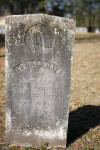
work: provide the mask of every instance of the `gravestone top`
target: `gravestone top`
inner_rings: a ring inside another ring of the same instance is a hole
[[[18,15],[10,16],[6,17],[6,57],[5,61],[6,71],[6,141],[10,144],[15,144],[23,146],[29,145],[38,146],[48,141],[50,146],[66,146],[67,132],[68,123],[69,105],[71,74],[72,55],[75,33],[75,21],[70,19],[53,16],[46,15],[42,14],[32,14],[30,15]]]

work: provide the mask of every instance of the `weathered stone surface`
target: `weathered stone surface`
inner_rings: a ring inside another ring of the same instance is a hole
[[[69,105],[70,87],[71,73],[72,51],[73,47],[75,31],[75,22],[72,20],[64,18],[39,14],[32,15],[26,15],[12,16],[6,17],[6,59],[5,63],[6,67],[6,141],[11,144],[17,144],[23,146],[27,145],[31,145],[38,146],[48,141],[50,146],[66,146],[67,129],[69,108],[68,105]]]

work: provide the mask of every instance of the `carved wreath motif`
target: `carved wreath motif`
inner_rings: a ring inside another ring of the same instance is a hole
[[[54,35],[50,29],[44,24],[40,23],[38,23],[33,25],[32,25],[26,30],[24,39],[27,50],[31,50],[35,53],[39,53],[46,54],[52,50],[53,50],[55,44],[55,40]]]

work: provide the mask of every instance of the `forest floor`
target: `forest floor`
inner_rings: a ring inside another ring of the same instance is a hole
[[[67,150],[100,150],[100,34],[76,34],[76,38],[74,46],[73,60],[72,79],[71,89],[70,106],[69,122],[68,133],[68,142]],[[16,148],[16,146],[12,146],[11,148],[7,148],[7,145],[4,144],[4,140],[5,124],[5,62],[4,64],[5,58],[5,57],[4,36],[3,38],[2,36],[0,39],[0,144],[0,149],[4,150],[9,149],[19,149],[18,147]],[[21,150],[23,149],[27,150],[30,148],[26,147],[24,148],[20,148]]]

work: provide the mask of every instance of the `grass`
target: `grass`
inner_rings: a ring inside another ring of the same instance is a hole
[[[92,44],[89,40],[87,43],[77,43],[75,44],[74,57],[73,67],[72,74],[72,78],[71,95],[71,104],[70,102],[71,110],[72,110],[76,108],[85,104],[86,105],[90,104],[93,105],[100,105],[100,69],[100,41],[94,42],[93,40]]]
[[[100,150],[100,98],[100,34],[97,35],[93,34],[79,34],[81,35],[76,35],[76,38],[74,52],[74,56],[72,74],[71,96],[70,101],[70,109],[69,124],[68,141],[68,145],[67,149],[70,150]],[[3,139],[5,128],[5,76],[5,67],[4,63],[5,57],[4,47],[1,43],[0,52],[0,143],[4,143]],[[27,147],[25,148],[18,148],[22,150],[25,149],[30,149]],[[13,145],[13,149],[17,149],[15,145],[15,148]],[[7,145],[2,146],[7,148]],[[10,147],[8,145],[8,149],[11,149]],[[42,146],[39,148],[41,149],[44,147]]]

